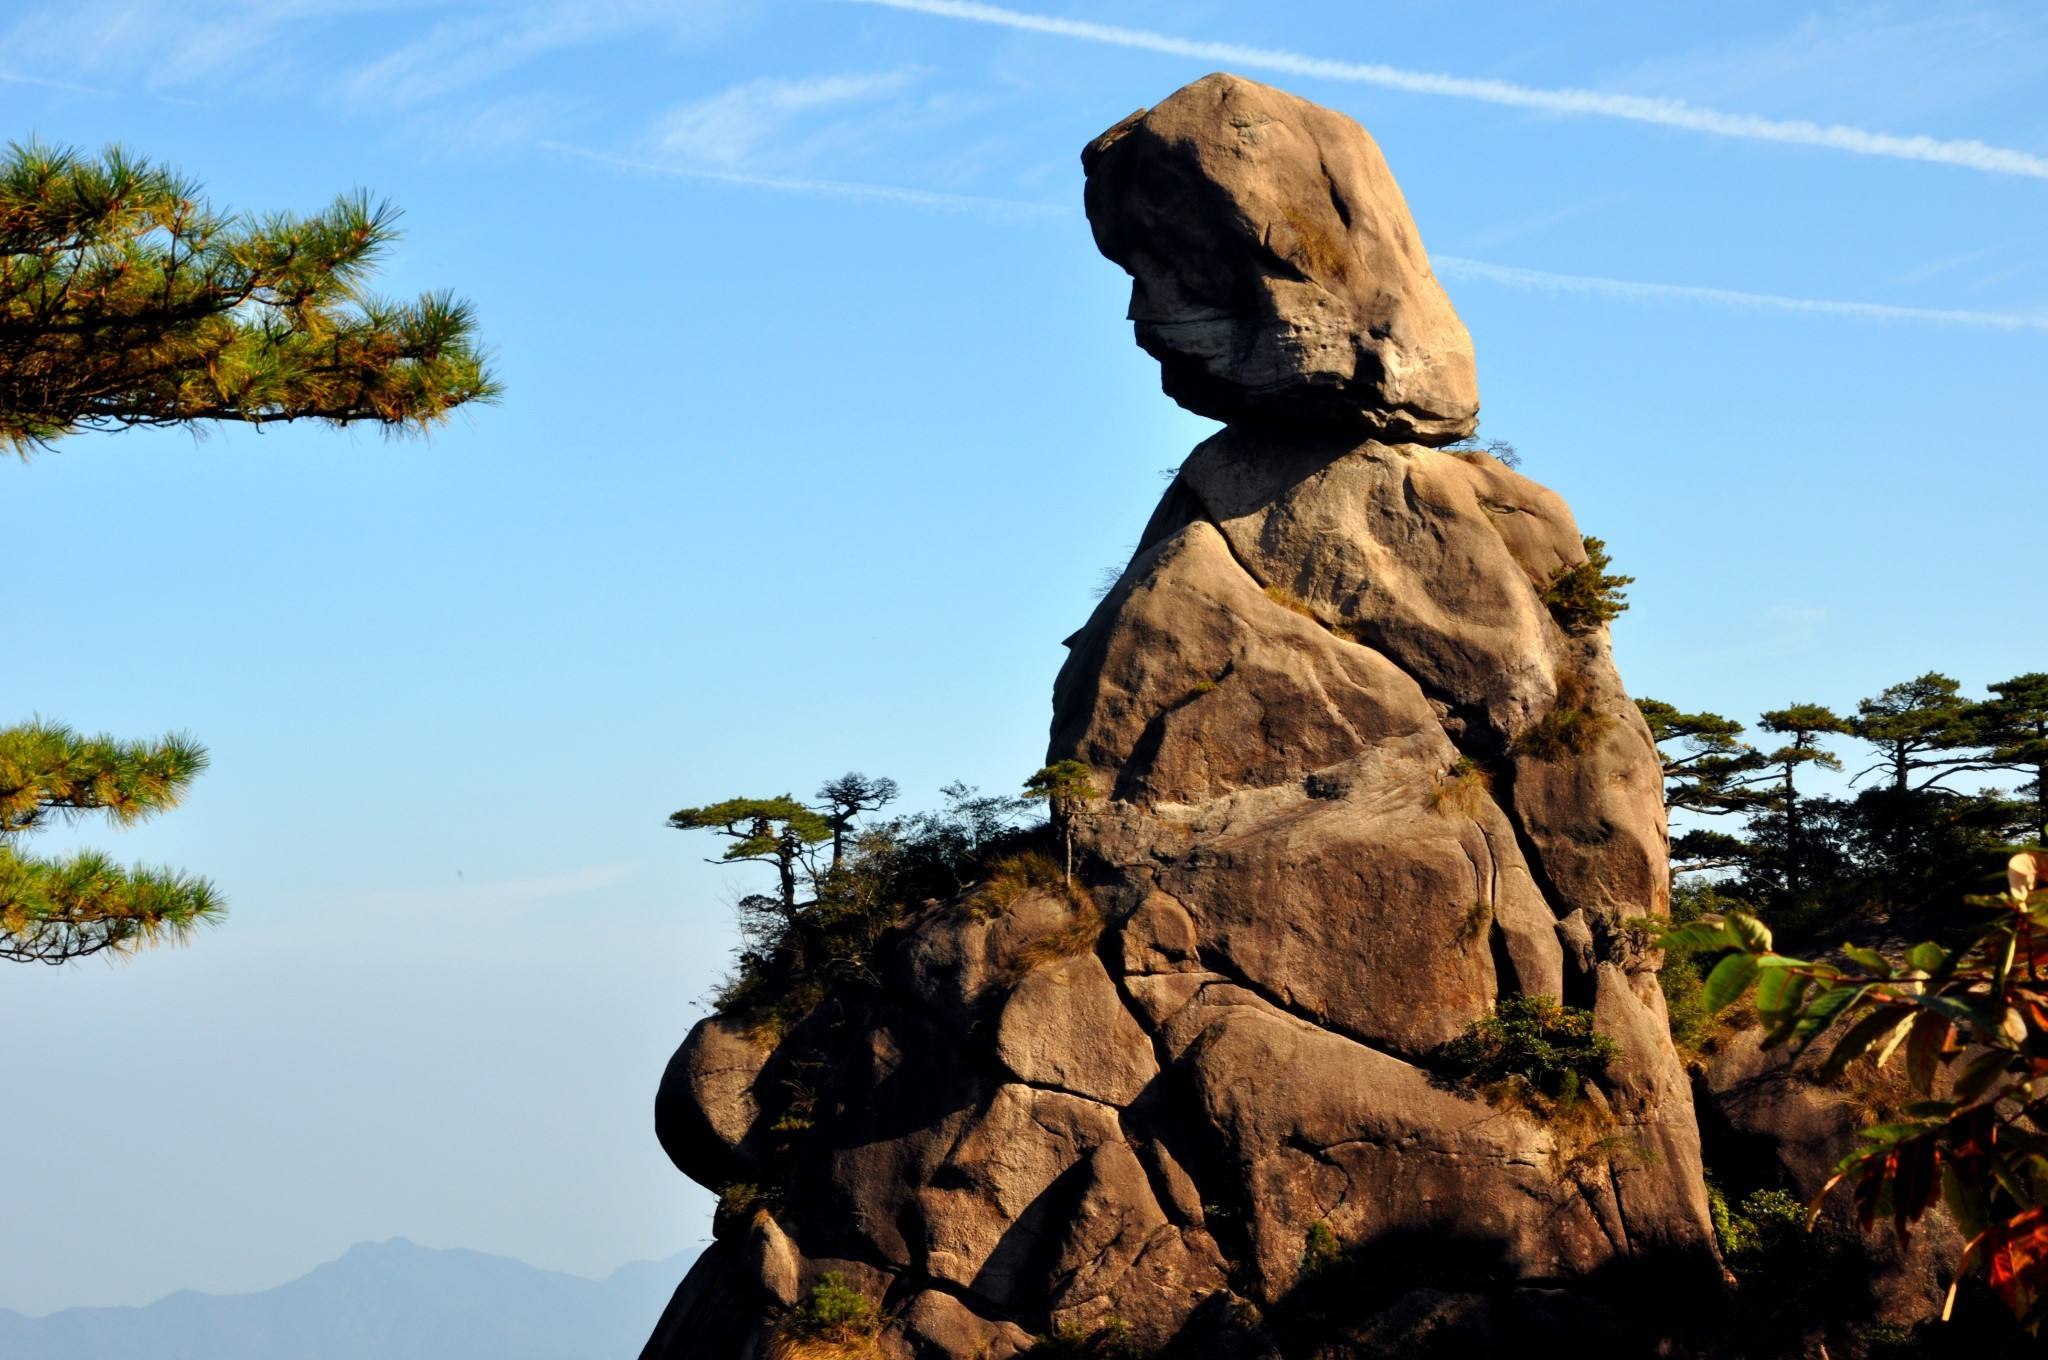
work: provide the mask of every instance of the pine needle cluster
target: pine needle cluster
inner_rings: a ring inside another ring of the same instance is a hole
[[[59,724],[36,720],[0,730],[0,959],[54,964],[105,951],[182,941],[201,925],[219,920],[226,908],[218,892],[205,879],[162,868],[121,866],[94,850],[55,860],[30,857],[17,850],[18,838],[56,820],[100,812],[124,826],[175,806],[207,762],[203,747],[177,733],[155,742],[124,742],[105,736],[84,737]]]
[[[339,425],[369,422],[394,430],[425,430],[465,403],[493,400],[500,392],[477,341],[471,305],[439,291],[397,303],[367,291],[368,276],[395,236],[396,209],[356,190],[312,216],[223,214],[206,203],[194,181],[114,147],[95,157],[32,143],[10,145],[0,159],[0,444],[22,456],[76,430],[226,420],[257,424],[308,419]]]

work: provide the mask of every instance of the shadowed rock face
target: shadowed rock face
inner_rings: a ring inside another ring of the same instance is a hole
[[[1479,401],[1471,340],[1434,277],[1406,203],[1374,141],[1351,119],[1277,90],[1227,74],[1216,73],[1116,125],[1084,150],[1087,212],[1100,249],[1134,277],[1130,313],[1139,343],[1160,362],[1166,393],[1190,410],[1224,421],[1253,418],[1331,425],[1438,445],[1472,434]]]
[[[681,1289],[647,1357],[762,1355],[777,1312],[830,1269],[885,1305],[884,1355],[958,1360],[1019,1354],[1035,1333],[1121,1321],[1139,1344],[1179,1356],[1274,1356],[1304,1307],[1304,1246],[1325,1229],[1370,1272],[1331,1355],[1410,1355],[1432,1333],[1538,1354],[1585,1340],[1622,1296],[1663,1301],[1650,1333],[1683,1309],[1642,1282],[1710,1287],[1717,1278],[1688,1082],[1671,1047],[1655,977],[1627,921],[1664,912],[1667,876],[1659,760],[1612,664],[1604,630],[1567,632],[1542,600],[1554,571],[1585,561],[1580,533],[1560,498],[1486,457],[1377,438],[1460,434],[1476,413],[1469,343],[1429,272],[1400,196],[1371,142],[1350,121],[1255,84],[1215,75],[1090,145],[1089,208],[1104,250],[1134,273],[1140,341],[1161,356],[1170,393],[1236,422],[1193,452],[1163,499],[1123,577],[1073,639],[1055,690],[1050,758],[1084,761],[1108,796],[1080,827],[1091,905],[1029,892],[995,915],[933,905],[896,931],[880,959],[881,999],[829,1003],[774,1044],[716,1016],[695,1029],[664,1077],[657,1124],[676,1164],[706,1185],[757,1184],[780,1192],[768,1207],[722,1215],[717,1246]],[[1515,993],[1555,995],[1589,1010],[1619,1050],[1587,1121],[1547,1121],[1447,1080],[1434,1049]],[[1574,741],[1542,741],[1568,712]],[[1651,1354],[1641,1334],[1616,1353]]]

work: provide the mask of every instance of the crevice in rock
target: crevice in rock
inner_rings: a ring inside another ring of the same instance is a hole
[[[1496,731],[1482,706],[1460,703],[1408,667],[1385,644],[1370,618],[1362,617],[1338,627],[1318,619],[1332,635],[1373,652],[1410,681],[1433,708],[1440,704],[1446,712],[1466,715],[1455,728],[1440,717],[1437,724],[1459,754],[1490,764],[1505,754],[1505,737]],[[1261,592],[1272,586],[1240,553],[1219,518],[1182,474],[1170,490],[1182,490],[1196,511],[1186,523],[1204,522],[1215,530],[1235,564]],[[1408,483],[1404,481],[1404,494],[1408,494]],[[1474,739],[1476,730],[1484,739]]]
[[[1379,1054],[1427,1072],[1434,1072],[1422,1055],[1404,1052],[1388,1045],[1382,1040],[1367,1037],[1325,1015],[1314,1013],[1284,998],[1248,975],[1225,955],[1210,947],[1198,945],[1198,958],[1205,968],[1252,993],[1284,1014]]]
[[[1624,1199],[1618,1180],[1618,1168],[1610,1161],[1607,1168],[1609,1186],[1614,1199],[1616,1220],[1622,1235],[1621,1252],[1627,1256],[1635,1253],[1631,1242]]]

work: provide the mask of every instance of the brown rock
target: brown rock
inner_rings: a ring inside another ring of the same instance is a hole
[[[1240,77],[1215,73],[1097,137],[1084,152],[1087,210],[1099,249],[1134,277],[1130,314],[1140,344],[1161,362],[1165,392],[1190,410],[1225,421],[1271,417],[1293,422],[1330,422],[1438,444],[1469,435],[1476,425],[1478,398],[1471,340],[1433,274],[1403,197],[1374,141],[1350,118]]]
[[[1149,1037],[1125,1007],[1101,962],[1091,953],[1042,965],[1025,977],[1004,1005],[996,1038],[996,1055],[1018,1079],[1032,1085],[1055,1088],[1114,1105],[1129,1105],[1158,1072]]]
[[[1090,216],[1104,250],[1132,273],[1139,335],[1183,404],[1240,421],[1195,450],[1160,503],[1127,570],[1077,634],[1056,685],[1050,758],[1084,761],[1106,795],[1076,826],[1089,909],[1051,892],[930,906],[889,935],[874,970],[763,1054],[727,1021],[698,1027],[664,1083],[664,1143],[692,1176],[755,1176],[777,1196],[743,1241],[721,1241],[680,1294],[646,1360],[748,1360],[774,1310],[836,1262],[891,1308],[881,1360],[1013,1355],[1031,1334],[1123,1324],[1141,1348],[1226,1360],[1277,1355],[1293,1291],[1331,1287],[1300,1275],[1307,1235],[1322,1224],[1370,1287],[1343,1302],[1365,1314],[1294,1354],[1332,1357],[1545,1344],[1612,1321],[1616,1281],[1717,1279],[1689,1084],[1670,1043],[1651,959],[1623,922],[1663,912],[1667,871],[1659,762],[1600,631],[1565,630],[1543,601],[1554,572],[1585,560],[1579,531],[1561,498],[1488,458],[1423,447],[1470,430],[1476,407],[1469,344],[1430,272],[1399,194],[1367,137],[1346,119],[1234,77],[1209,77],[1102,138],[1088,151]],[[1517,992],[1587,1004],[1619,1054],[1577,1117],[1552,1120],[1459,1083],[1438,1047]],[[1668,1309],[1617,1354],[1669,1354]],[[711,1326],[714,1297],[738,1315]]]
[[[720,1016],[710,1016],[696,1024],[668,1063],[655,1099],[656,1136],[676,1166],[695,1181],[715,1188],[747,1176],[754,1162],[743,1146],[760,1112],[753,1086],[773,1052],[773,1044],[753,1034],[745,1024]]]

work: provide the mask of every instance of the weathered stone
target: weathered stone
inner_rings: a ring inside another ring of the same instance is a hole
[[[764,1319],[837,1261],[892,1313],[878,1340],[882,1360],[1013,1355],[1032,1334],[1123,1325],[1142,1349],[1203,1360],[1271,1360],[1282,1346],[1252,1318],[1284,1316],[1300,1277],[1310,1231],[1333,1233],[1367,1290],[1359,1317],[1301,1354],[1333,1360],[1459,1345],[1540,1349],[1609,1322],[1618,1281],[1717,1281],[1690,1087],[1670,1042],[1651,956],[1625,921],[1664,912],[1667,870],[1659,759],[1598,628],[1565,627],[1544,600],[1556,572],[1586,561],[1582,537],[1562,499],[1488,457],[1424,447],[1469,429],[1476,407],[1468,343],[1429,271],[1397,190],[1355,124],[1249,82],[1212,76],[1101,139],[1089,152],[1091,217],[1104,250],[1132,272],[1139,334],[1183,403],[1239,421],[1195,450],[1165,494],[1122,577],[1074,637],[1056,686],[1049,758],[1083,761],[1105,795],[1074,827],[1090,908],[1052,891],[930,905],[886,938],[873,976],[790,1031],[770,1064],[726,1029],[693,1034],[674,1080],[684,1169],[699,1177],[747,1168],[778,1195],[743,1245],[721,1241],[646,1360],[735,1360],[762,1342]],[[1619,1053],[1573,1116],[1555,1120],[1460,1082],[1439,1047],[1514,994],[1554,995],[1591,1010]],[[721,1282],[739,1315],[699,1351],[676,1340]],[[1669,1353],[1658,1316],[1615,1354]]]
[[[1042,965],[1024,978],[1003,1008],[996,1039],[997,1056],[1018,1079],[1032,1085],[1051,1087],[1115,1105],[1129,1105],[1158,1072],[1149,1037],[1125,1007],[1101,962],[1090,953]]]
[[[768,1211],[757,1209],[749,1225],[744,1246],[748,1267],[766,1294],[784,1307],[796,1306],[802,1295],[803,1264],[794,1244]]]
[[[743,1146],[760,1112],[753,1086],[773,1052],[773,1045],[752,1033],[744,1023],[713,1015],[698,1023],[670,1059],[655,1097],[656,1136],[675,1165],[694,1180],[714,1187],[746,1177],[755,1163]]]
[[[1291,436],[1258,428],[1232,427],[1202,443],[1180,469],[1178,498],[1147,529],[1148,538],[1165,537],[1198,520],[1215,525],[1257,588],[1280,590],[1364,643],[1442,704],[1466,748],[1487,753],[1503,749],[1550,709],[1557,697],[1557,672],[1572,648],[1543,603],[1542,589],[1557,568],[1584,561],[1583,540],[1560,497],[1484,455],[1465,457],[1410,445],[1363,443],[1340,435]]]
[[[890,1325],[891,1340],[898,1342],[914,1360],[923,1360],[927,1357],[973,1357],[977,1360],[1003,1360],[1028,1352],[1033,1342],[1032,1335],[1014,1322],[985,1318],[955,1296],[933,1288],[914,1295]]]
[[[1136,911],[1124,922],[1119,932],[1122,971],[1129,975],[1200,971],[1199,943],[1194,923],[1182,906],[1168,895],[1155,891],[1146,894]]]
[[[923,1269],[935,1278],[965,1287],[1001,1307],[1029,1306],[1036,1292],[1041,1307],[1046,1285],[1042,1257],[1071,1231],[1070,1214],[1076,1196],[1046,1193],[1096,1147],[1122,1141],[1115,1111],[1094,1101],[1011,1083],[1001,1088],[916,1196],[924,1226]]]
[[[1250,418],[1337,422],[1433,443],[1471,434],[1479,406],[1471,340],[1432,272],[1404,199],[1374,141],[1350,118],[1240,77],[1217,73],[1189,85],[1157,106],[1118,123],[1084,150],[1087,212],[1100,250],[1134,277],[1130,311],[1139,343],[1161,362],[1164,390],[1188,409],[1226,421]]]
[[[965,1030],[978,1022],[984,1002],[1014,979],[1025,947],[1071,923],[1074,907],[1061,897],[1031,890],[1019,895],[1005,910],[990,919],[954,904],[926,911],[913,924],[886,960],[891,980],[946,1016],[956,1026]]]

